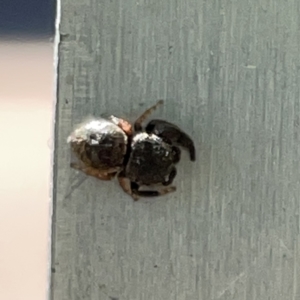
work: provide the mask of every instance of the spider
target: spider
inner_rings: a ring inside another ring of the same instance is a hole
[[[194,144],[191,138],[177,126],[167,121],[157,119],[150,121],[144,128],[142,124],[159,105],[163,104],[163,100],[159,100],[156,104],[149,108],[134,122],[133,126],[126,120],[112,116],[107,119],[99,118],[89,120],[79,125],[71,134],[68,138],[68,142],[78,159],[79,163],[71,163],[71,167],[81,171],[90,176],[93,176],[101,180],[110,180],[116,176],[123,191],[130,195],[135,201],[142,197],[155,197],[167,194],[175,191],[176,187],[171,185],[177,173],[175,165],[180,161],[181,153],[180,146],[189,151],[190,158],[191,162],[196,160],[196,153]]]

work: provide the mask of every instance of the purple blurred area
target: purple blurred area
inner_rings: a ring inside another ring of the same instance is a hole
[[[54,62],[53,43],[55,16],[55,1],[43,0],[0,0],[0,115],[1,137],[1,149],[2,165],[0,171],[0,202],[1,206],[0,213],[0,299],[11,300],[43,300],[47,299],[49,252],[50,199],[52,123],[55,93],[54,88]]]

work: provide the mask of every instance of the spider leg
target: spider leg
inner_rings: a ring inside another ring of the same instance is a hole
[[[155,120],[150,121],[146,127],[146,132],[149,133],[153,133],[158,136],[167,141],[171,141],[171,142],[188,149],[188,150],[190,154],[190,160],[195,162],[196,158],[196,152],[195,148],[194,143],[190,137],[178,127],[175,125],[166,121],[157,119]]]
[[[114,168],[106,170],[101,170],[94,168],[90,166],[83,166],[79,164],[73,163],[71,163],[70,166],[72,168],[81,171],[87,175],[90,176],[95,177],[98,179],[108,181],[112,179],[116,174],[119,170],[119,168]]]
[[[142,124],[157,108],[159,106],[163,104],[163,100],[159,100],[156,104],[149,108],[135,121],[134,126],[135,131],[141,131],[142,129]]]
[[[156,197],[165,195],[172,192],[176,191],[176,187],[174,186],[165,187],[155,190],[139,190],[140,186],[137,183],[131,182],[131,188],[132,194],[136,196],[147,197]]]
[[[115,117],[116,116],[110,116],[109,119],[115,124],[119,127],[128,135],[132,135],[132,125],[127,121],[123,119]]]
[[[140,186],[140,185],[134,182],[131,182],[128,178],[124,177],[124,175],[122,171],[118,176],[118,180],[120,185],[124,192],[131,196],[135,202],[136,201],[141,197],[156,197],[168,194],[169,193],[176,191],[176,186],[160,187],[159,189],[155,190],[139,190]],[[176,175],[176,168],[174,173],[169,177],[169,182],[171,183]]]
[[[173,181],[177,174],[177,171],[175,167],[174,167],[170,173],[169,177],[167,181],[163,182],[163,185],[166,186],[170,185]]]
[[[118,179],[120,185],[124,192],[131,196],[135,202],[136,201],[139,199],[138,195],[134,194],[131,188],[130,180],[122,175],[123,174],[119,174]]]

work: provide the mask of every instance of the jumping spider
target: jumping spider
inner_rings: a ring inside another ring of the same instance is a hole
[[[176,187],[171,185],[176,175],[176,170],[175,166],[180,160],[181,152],[179,146],[186,148],[189,152],[191,161],[195,161],[196,157],[194,144],[191,138],[177,126],[171,123],[158,119],[150,121],[144,129],[142,124],[163,101],[159,100],[156,104],[145,111],[134,123],[134,130],[132,130],[132,125],[125,120],[112,116],[107,119],[97,118],[86,122],[82,124],[69,136],[68,141],[71,145],[73,151],[79,160],[79,164],[71,163],[71,167],[82,171],[86,174],[97,178],[101,180],[110,180],[117,175],[119,183],[123,190],[135,200],[138,200],[139,196],[144,197],[155,197],[176,191]],[[146,186],[155,188],[151,191],[148,187],[147,191],[139,188]]]

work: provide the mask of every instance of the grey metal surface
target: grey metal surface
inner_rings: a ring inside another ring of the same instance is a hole
[[[98,299],[141,300],[209,300],[214,299],[227,300],[291,300],[300,299],[300,250],[299,229],[300,167],[299,162],[300,114],[300,1],[261,0],[211,1],[198,0],[188,1],[167,0],[163,1],[66,0],[62,2],[61,41],[59,52],[58,104],[54,188],[52,300]],[[165,106],[155,115],[177,123],[194,137],[198,152],[196,164],[189,162],[186,154],[179,168],[176,193],[161,199],[135,202],[120,190],[116,182],[101,182],[77,173],[69,168],[70,154],[66,139],[73,126],[88,115],[114,114],[132,119],[160,98],[165,99]]]

